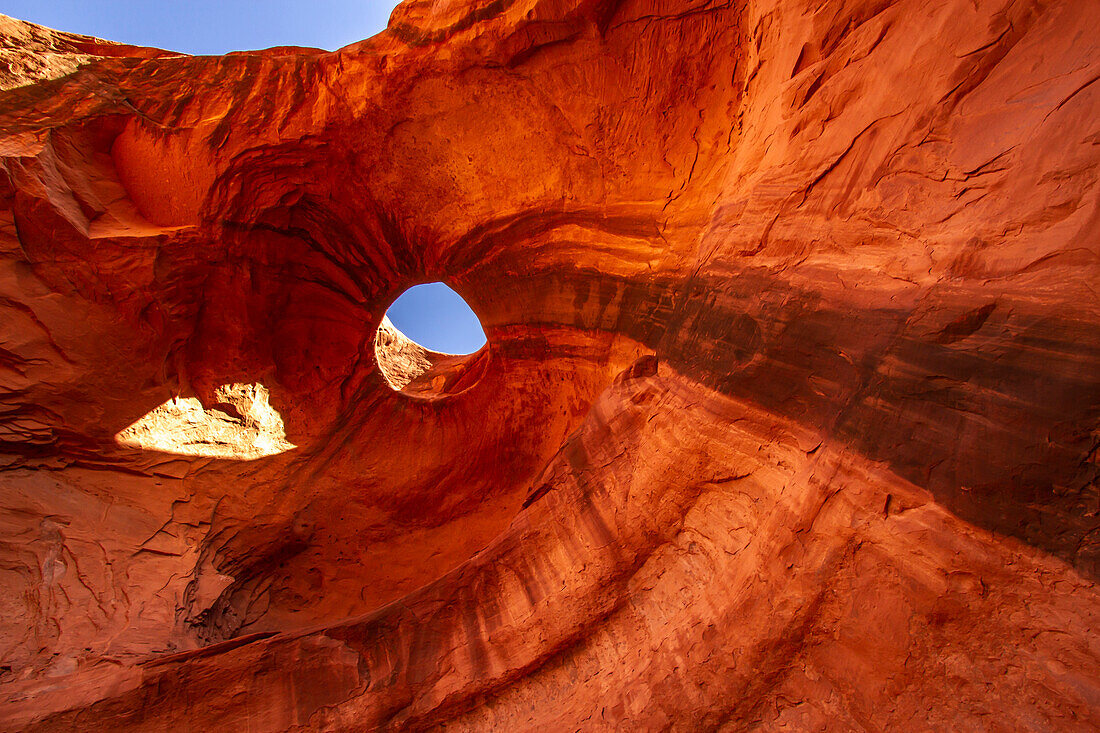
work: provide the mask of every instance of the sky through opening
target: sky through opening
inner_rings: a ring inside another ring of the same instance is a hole
[[[467,303],[452,289],[440,282],[416,285],[404,292],[391,306],[387,312],[390,321],[407,337],[429,350],[453,354],[467,354],[475,352],[486,343],[486,337],[479,320]]]

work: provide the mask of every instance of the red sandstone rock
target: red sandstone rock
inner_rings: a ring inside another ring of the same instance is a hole
[[[3,19],[0,107],[0,718],[6,729],[45,730],[852,730],[1092,730],[1100,726],[1100,494],[1100,197],[1100,5],[1087,2],[711,2],[707,0],[409,0],[395,11],[388,32],[335,53],[293,48],[197,59],[75,36]],[[446,358],[402,346],[405,393],[388,385],[374,347],[386,305],[411,283],[441,279],[454,286],[480,316],[490,343],[475,357]]]

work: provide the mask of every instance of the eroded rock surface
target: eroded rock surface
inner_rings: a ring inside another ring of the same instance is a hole
[[[88,39],[0,18],[0,341],[0,721],[13,730],[1080,730],[1100,727],[1100,226],[1100,4],[1021,1],[408,0],[384,33],[335,53],[293,48],[196,58]],[[386,305],[411,283],[447,281],[479,314],[489,345],[471,357],[443,357],[402,345],[401,386],[388,383],[375,354]]]

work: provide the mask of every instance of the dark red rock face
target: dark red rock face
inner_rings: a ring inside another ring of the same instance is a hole
[[[708,0],[408,0],[381,35],[333,54],[298,48],[193,59],[0,20],[0,484],[0,722],[10,730],[914,730],[1095,730],[1100,724],[1100,225],[1100,3],[1026,0],[712,2]],[[434,355],[378,329],[387,305],[409,285],[439,279],[453,286],[479,314],[490,343],[470,358]]]

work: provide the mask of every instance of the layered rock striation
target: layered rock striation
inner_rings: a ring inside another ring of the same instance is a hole
[[[195,58],[0,21],[0,435],[0,723],[10,730],[1050,730],[1100,727],[1100,188],[1100,4],[1023,1],[406,0],[382,34],[334,53],[292,48]],[[469,358],[428,353],[383,323],[385,306],[412,283],[448,282],[480,316],[489,344]]]

